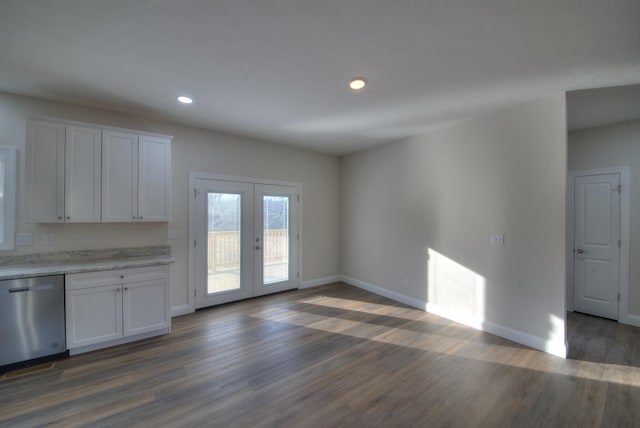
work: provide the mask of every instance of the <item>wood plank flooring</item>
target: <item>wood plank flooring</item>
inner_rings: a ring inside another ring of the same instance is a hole
[[[0,427],[73,426],[130,427],[541,427],[640,427],[640,329],[570,313],[571,359],[563,360],[475,330],[340,283],[306,290],[298,290],[203,310],[174,319],[170,335],[63,359],[26,374],[7,373],[0,381]]]

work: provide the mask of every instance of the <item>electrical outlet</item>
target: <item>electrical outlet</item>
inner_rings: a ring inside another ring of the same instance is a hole
[[[33,241],[33,237],[32,233],[17,233],[15,242],[16,246],[31,246]]]
[[[180,231],[178,230],[171,229],[167,231],[167,240],[177,240],[181,239],[182,236]]]
[[[504,235],[500,234],[492,234],[491,237],[491,244],[497,246],[504,246],[505,244],[505,240]]]

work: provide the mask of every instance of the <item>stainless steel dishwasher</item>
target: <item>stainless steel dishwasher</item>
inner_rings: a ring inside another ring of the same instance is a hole
[[[0,368],[33,359],[66,353],[65,330],[64,282],[64,275],[3,280],[0,281]]]

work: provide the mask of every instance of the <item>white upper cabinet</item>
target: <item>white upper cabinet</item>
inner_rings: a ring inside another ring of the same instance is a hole
[[[64,185],[65,173],[64,169],[65,161],[65,124],[33,120],[29,120],[27,130],[26,159],[26,206],[26,220],[30,223],[47,223],[64,222]]]
[[[103,181],[102,194],[102,222],[147,221],[168,221],[170,216],[170,138],[105,131],[103,135],[102,177]]]
[[[157,221],[170,221],[171,137],[144,134],[133,131],[74,123],[52,122],[37,120],[29,120],[27,129],[26,172],[26,212],[27,222],[34,223],[67,222],[71,223]]]
[[[170,216],[171,147],[169,139],[160,137],[141,135],[139,145],[139,221],[170,221]]]
[[[65,160],[65,221],[82,223],[101,222],[101,212],[100,208],[101,198],[101,157],[102,133],[101,129],[75,126],[66,126]]]
[[[138,215],[137,201],[138,181],[138,134],[104,131],[103,136],[102,159],[102,222],[129,222],[137,220]]]

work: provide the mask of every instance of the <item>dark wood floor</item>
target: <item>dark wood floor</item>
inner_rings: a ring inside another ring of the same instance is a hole
[[[326,427],[398,427],[568,427],[623,427],[640,426],[640,329],[577,314],[570,314],[571,359],[563,360],[463,326],[343,284],[337,284],[255,299],[200,311],[173,320],[172,333],[161,337],[64,359],[25,374],[7,373],[0,381],[0,426],[20,427],[41,426],[95,426]]]

